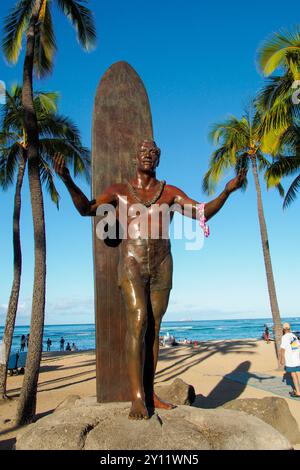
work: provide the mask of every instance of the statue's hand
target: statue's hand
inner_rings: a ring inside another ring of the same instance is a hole
[[[64,158],[62,154],[57,153],[54,155],[53,162],[53,166],[56,173],[63,179],[69,176],[69,171],[65,164]]]
[[[227,191],[230,193],[238,189],[242,186],[247,174],[247,170],[245,169],[243,169],[239,171],[238,175],[227,183],[225,189]]]

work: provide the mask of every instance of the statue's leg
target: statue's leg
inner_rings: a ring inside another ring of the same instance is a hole
[[[148,305],[148,322],[149,324],[146,339],[146,360],[145,367],[144,382],[147,404],[155,408],[172,409],[176,407],[169,403],[167,403],[158,398],[154,391],[154,378],[158,360],[159,346],[159,333],[162,319],[167,309],[170,293],[169,287],[164,289],[151,291],[150,300],[151,305]]]
[[[145,351],[145,335],[147,327],[147,305],[145,289],[142,283],[137,280],[124,279],[121,286],[124,300],[126,306],[127,324],[127,330],[126,341],[128,368],[132,399],[132,406],[129,415],[129,419],[148,419],[149,417],[145,402],[145,398],[143,382],[144,359]]]

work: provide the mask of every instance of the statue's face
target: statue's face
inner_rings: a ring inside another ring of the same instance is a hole
[[[140,149],[137,156],[137,169],[143,171],[149,171],[154,172],[159,163],[160,153],[160,149],[156,146],[154,142],[144,141],[141,145]]]

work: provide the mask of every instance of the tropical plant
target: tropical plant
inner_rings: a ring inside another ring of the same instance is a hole
[[[17,424],[25,424],[33,421],[36,408],[36,396],[42,348],[45,306],[46,258],[46,242],[43,197],[40,177],[39,136],[37,116],[34,106],[33,87],[33,77],[34,69],[38,77],[51,72],[56,45],[50,6],[55,2],[49,0],[19,0],[6,18],[4,26],[4,38],[2,46],[6,59],[13,64],[17,62],[21,49],[23,36],[27,37],[23,73],[22,101],[24,109],[24,125],[26,136],[29,181],[34,230],[35,262],[32,308],[29,345],[24,379],[19,401],[16,420]],[[87,0],[56,0],[55,4],[70,20],[76,30],[78,40],[85,49],[89,49],[95,42],[95,27],[91,12],[85,5]]]
[[[284,177],[300,172],[300,106],[293,101],[293,95],[300,86],[300,30],[291,31],[283,31],[272,35],[262,45],[258,53],[258,62],[260,69],[264,75],[268,76],[278,71],[283,73],[281,75],[270,77],[267,84],[258,94],[257,103],[264,115],[262,125],[266,146],[272,147],[273,152],[276,148],[276,159],[266,173],[269,188],[276,184]],[[300,187],[300,173],[292,183],[285,196],[283,207],[288,207],[295,198]]]
[[[0,133],[0,183],[3,189],[7,189],[16,179],[15,188],[13,223],[13,238],[14,268],[13,281],[2,342],[6,358],[5,364],[0,364],[0,398],[6,398],[7,365],[10,354],[18,304],[21,281],[22,265],[22,257],[20,233],[21,193],[24,175],[28,159],[27,153],[26,136],[24,125],[24,110],[22,104],[22,88],[15,85],[10,92],[6,92],[6,104],[2,106],[1,112]],[[71,120],[57,113],[57,105],[58,93],[40,92],[34,94],[34,106],[37,113],[40,145],[39,160],[40,173],[42,181],[53,202],[58,206],[59,202],[59,195],[53,178],[52,163],[55,154],[63,152],[67,166],[72,167],[75,175],[84,173],[87,178],[89,174],[90,160],[89,150],[82,146],[79,131]]]
[[[209,165],[209,169],[205,175],[203,181],[203,190],[210,195],[214,192],[216,185],[226,170],[233,168],[237,173],[242,169],[248,170],[251,165],[254,179],[257,197],[257,204],[262,246],[266,272],[268,289],[271,308],[275,331],[275,341],[277,358],[279,358],[279,351],[282,332],[280,315],[277,298],[271,260],[269,243],[266,223],[264,213],[258,171],[265,171],[270,167],[272,163],[262,151],[261,144],[263,137],[261,129],[261,116],[258,110],[254,110],[246,113],[241,119],[232,116],[223,122],[213,125],[210,134],[211,141],[218,147],[212,154]],[[283,194],[283,189],[280,184],[277,184],[277,188],[282,196]],[[246,189],[248,182],[246,178],[242,189]]]
[[[268,170],[267,169],[266,176],[268,186],[271,187],[277,184],[281,181],[283,177],[296,175],[286,193],[283,204],[283,208],[286,208],[295,200],[300,189],[300,125],[294,125],[290,126],[284,133],[281,138],[281,153]]]
[[[258,54],[258,63],[262,72],[267,76],[269,76],[274,73],[274,71],[280,68],[285,72],[291,72],[295,81],[299,79],[300,55],[300,30],[290,32],[286,30],[277,33],[273,33],[270,37],[265,40],[259,49]]]
[[[299,88],[300,71],[300,32],[298,30],[290,32],[286,30],[272,35],[263,43],[258,52],[258,65],[262,73],[268,77],[267,84],[259,93],[257,99],[257,104],[264,113],[264,117],[262,121],[263,131],[268,140],[279,148],[280,144],[280,140],[285,131],[294,121],[300,117],[299,106],[295,106],[293,102],[293,97],[296,88]],[[271,75],[278,71],[283,73],[273,76]]]

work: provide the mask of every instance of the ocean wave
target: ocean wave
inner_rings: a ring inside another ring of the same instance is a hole
[[[161,327],[161,331],[172,331],[177,330],[175,331],[189,330],[193,330],[195,329],[191,326],[192,327],[177,327],[173,326],[175,327]]]

